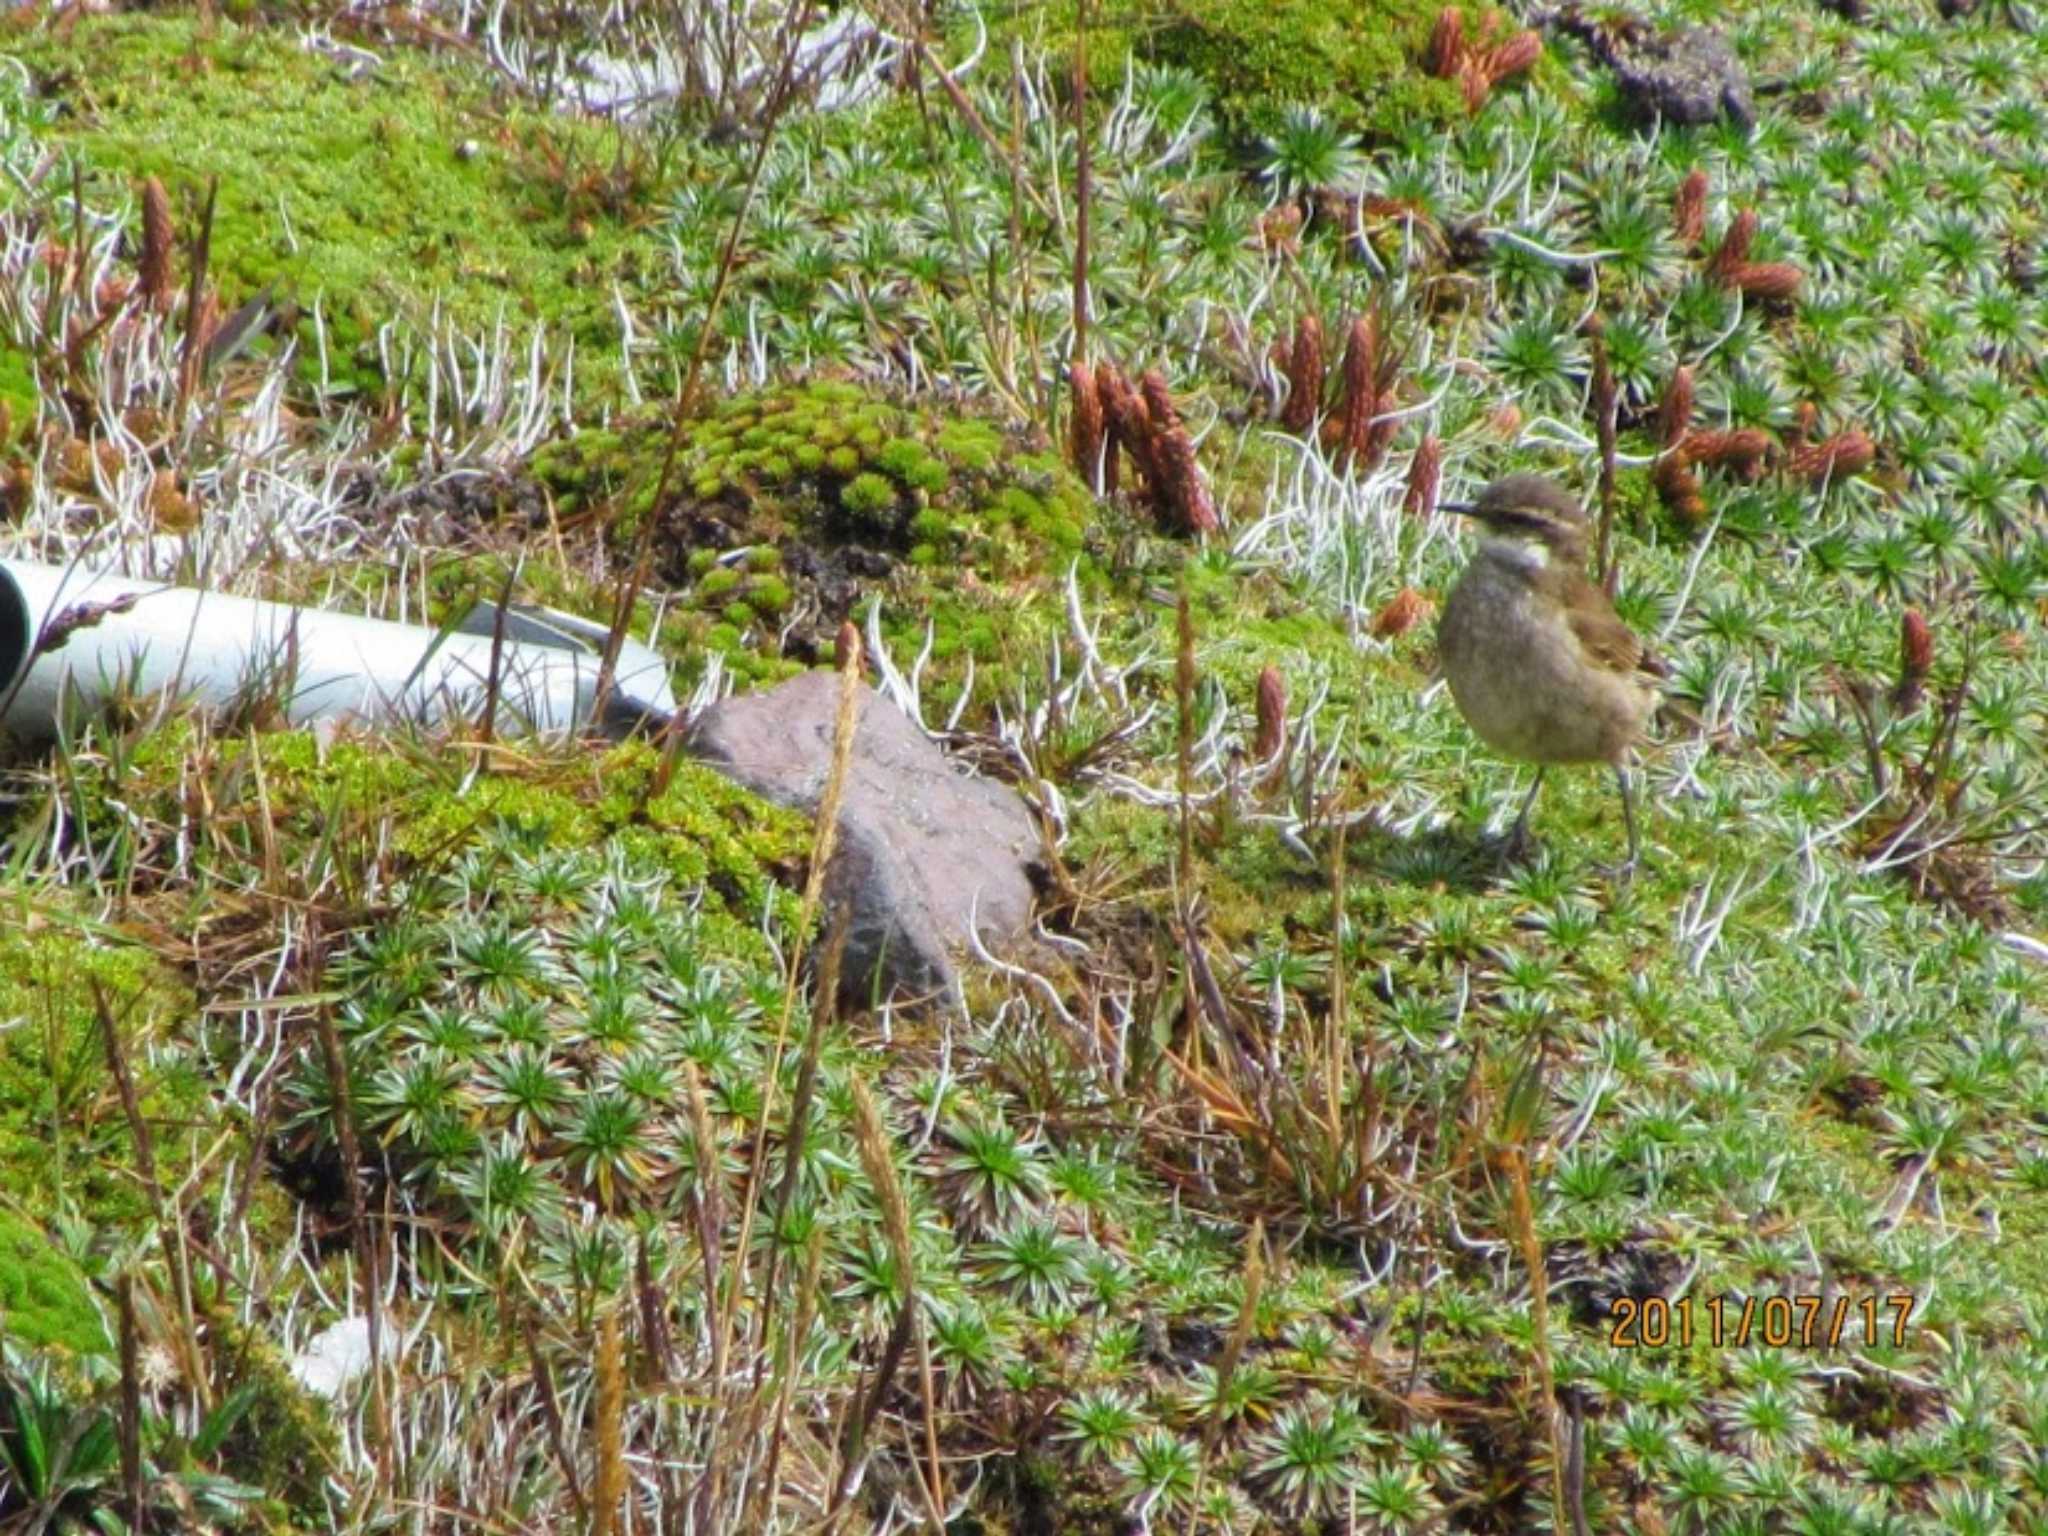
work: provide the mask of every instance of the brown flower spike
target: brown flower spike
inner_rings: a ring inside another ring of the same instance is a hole
[[[163,309],[172,299],[173,277],[172,265],[175,236],[168,196],[160,180],[153,176],[145,181],[142,191],[143,237],[138,266],[139,290],[144,302],[151,308]]]
[[[1901,659],[1899,680],[1893,691],[1892,701],[1895,712],[1904,713],[1914,708],[1920,700],[1933,663],[1933,634],[1928,622],[1918,609],[1908,608],[1903,614],[1901,624]]]
[[[1787,464],[1788,471],[1793,475],[1816,482],[1845,480],[1862,474],[1876,462],[1876,446],[1874,440],[1860,429],[1851,429],[1799,450],[1792,455]]]
[[[1681,365],[1675,371],[1661,399],[1657,420],[1657,434],[1660,445],[1667,448],[1676,446],[1687,433],[1694,406],[1694,386],[1691,368]]]
[[[1369,626],[1372,637],[1384,639],[1397,637],[1407,632],[1429,615],[1434,605],[1415,588],[1403,586],[1374,616]]]
[[[1312,426],[1320,406],[1325,376],[1324,338],[1320,319],[1311,311],[1297,321],[1286,371],[1290,387],[1280,420],[1283,430],[1297,434],[1306,433]]]
[[[1256,731],[1253,749],[1254,760],[1261,764],[1274,762],[1284,747],[1286,739],[1287,690],[1283,676],[1277,667],[1268,664],[1259,674],[1256,691]]]
[[[1748,262],[1748,254],[1758,228],[1758,216],[1753,210],[1745,209],[1737,213],[1708,262],[1706,275],[1719,286],[1734,286],[1736,272]]]
[[[1103,466],[1102,462],[1105,443],[1105,422],[1102,401],[1097,385],[1095,372],[1084,364],[1076,363],[1068,370],[1073,412],[1071,421],[1070,450],[1075,470],[1097,495],[1102,493]]]
[[[1441,438],[1428,434],[1422,440],[1411,459],[1403,501],[1403,514],[1426,518],[1436,509],[1441,475],[1443,446]]]
[[[1489,11],[1475,36],[1466,35],[1462,13],[1457,7],[1447,7],[1438,14],[1424,60],[1428,72],[1437,78],[1458,81],[1468,112],[1477,113],[1495,85],[1530,68],[1542,56],[1542,36],[1531,29],[1494,43],[1497,16]]]
[[[1103,495],[1114,495],[1118,488],[1119,474],[1118,467],[1119,451],[1128,455],[1148,488],[1157,481],[1157,471],[1151,460],[1151,435],[1143,406],[1120,367],[1106,360],[1096,366],[1096,385],[1108,432],[1108,445],[1104,460]]]
[[[1772,454],[1774,445],[1769,433],[1759,428],[1744,428],[1721,432],[1690,432],[1684,440],[1686,457],[1693,463],[1707,467],[1727,468],[1746,480],[1755,478]]]
[[[1681,182],[1674,203],[1673,229],[1676,240],[1688,250],[1696,249],[1704,236],[1706,208],[1709,180],[1704,170],[1695,167]]]
[[[1729,283],[1748,298],[1767,301],[1788,300],[1796,295],[1803,281],[1803,273],[1797,266],[1785,262],[1745,263],[1735,266],[1728,277]]]
[[[1165,378],[1158,370],[1148,370],[1141,379],[1144,404],[1152,429],[1152,456],[1160,471],[1154,496],[1155,514],[1174,531],[1198,536],[1218,531],[1221,525],[1198,465],[1190,435],[1172,405]]]

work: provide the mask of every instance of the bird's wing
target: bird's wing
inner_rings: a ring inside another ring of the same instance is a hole
[[[1563,594],[1568,623],[1583,652],[1596,666],[1625,677],[1644,666],[1648,659],[1641,641],[1616,612],[1604,592],[1587,578],[1573,571],[1567,575],[1567,589]]]

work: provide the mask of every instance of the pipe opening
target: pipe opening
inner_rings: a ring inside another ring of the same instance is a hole
[[[34,638],[32,617],[27,600],[14,576],[0,564],[0,704],[4,704],[29,664]]]

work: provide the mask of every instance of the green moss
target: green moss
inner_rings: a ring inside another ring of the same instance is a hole
[[[841,492],[841,504],[846,511],[858,518],[868,519],[893,507],[897,496],[896,488],[884,477],[871,471],[857,475]]]
[[[180,785],[206,773],[222,815],[230,814],[234,795],[254,795],[255,768],[261,768],[272,834],[283,849],[360,835],[382,843],[414,866],[457,858],[489,830],[508,829],[559,847],[585,847],[622,839],[684,886],[705,891],[704,911],[716,950],[755,965],[768,953],[759,926],[764,902],[786,917],[794,911],[794,897],[777,880],[798,867],[810,841],[807,819],[763,802],[702,765],[680,764],[663,796],[650,797],[661,753],[647,741],[625,742],[594,759],[583,750],[529,753],[515,772],[471,776],[460,757],[430,747],[342,740],[322,755],[309,733],[282,731],[207,744],[204,757],[182,739],[137,764],[122,801],[137,816],[176,817]],[[69,955],[68,987],[82,991],[88,965]],[[0,940],[0,987],[7,979],[7,942]],[[10,1043],[27,1038],[18,1028],[1,1038]],[[0,992],[0,1022],[10,1015]]]
[[[977,658],[976,690],[997,689],[1004,643],[1026,647],[1063,622],[1060,587],[1078,555],[1083,591],[1097,591],[1106,578],[1091,556],[1090,527],[1123,519],[1125,513],[1099,505],[1042,439],[985,417],[935,411],[844,382],[812,380],[725,401],[684,428],[679,474],[720,480],[717,516],[747,554],[720,565],[721,549],[690,548],[694,525],[686,518],[675,524],[664,575],[675,584],[692,586],[694,611],[671,630],[693,654],[718,653],[743,679],[766,680],[802,665],[760,653],[778,644],[781,618],[802,606],[795,581],[777,576],[784,549],[828,550],[848,542],[907,557],[891,574],[868,578],[884,602],[885,635],[915,652],[923,645],[923,615],[932,619],[934,657],[960,665]],[[535,472],[562,504],[614,496],[657,479],[670,423],[650,413],[615,428],[567,438],[534,455]],[[991,585],[944,590],[928,575],[964,561]],[[803,452],[823,438],[848,440],[816,457]],[[633,537],[631,519],[613,524],[613,543]],[[941,666],[929,680],[936,691],[950,683]],[[858,440],[875,443],[871,456],[852,446]]]
[[[611,294],[616,282],[631,291],[653,272],[634,222],[657,204],[663,187],[644,152],[619,164],[605,129],[495,100],[485,78],[430,53],[386,49],[377,70],[354,80],[284,29],[216,23],[209,38],[192,15],[126,13],[82,16],[74,27],[11,39],[47,94],[65,102],[50,131],[55,141],[82,151],[89,197],[124,200],[136,180],[156,175],[170,192],[181,233],[189,233],[209,176],[220,178],[209,270],[230,309],[266,287],[301,309],[302,378],[316,383],[321,371],[311,312],[318,303],[327,333],[329,382],[338,390],[373,390],[382,382],[375,332],[394,313],[425,322],[438,296],[448,318],[471,333],[538,322],[577,341],[577,382],[596,398],[617,390],[618,338]]]
[[[922,444],[910,439],[898,438],[887,443],[873,460],[879,468],[911,488],[935,494],[944,491],[948,478],[945,464],[926,451]]]
[[[226,1363],[225,1392],[241,1396],[246,1404],[221,1447],[222,1466],[231,1476],[279,1495],[308,1526],[319,1524],[323,1483],[341,1464],[340,1442],[330,1410],[299,1386],[275,1344],[257,1330],[245,1328],[231,1317],[217,1314],[208,1322],[215,1339],[214,1357]]]
[[[56,1349],[74,1355],[106,1354],[112,1350],[107,1327],[76,1264],[56,1247],[43,1231],[11,1214],[0,1212],[0,1336],[38,1350]]]
[[[135,1171],[132,1138],[106,1066],[95,988],[118,1019],[143,1112],[152,1121],[175,1125],[191,1121],[205,1097],[201,1080],[181,1051],[156,1048],[176,1020],[190,1013],[189,993],[148,953],[72,913],[61,900],[39,901],[32,912],[19,894],[0,913],[0,1183],[15,1208],[39,1219],[66,1208],[98,1224],[132,1229],[152,1218]],[[156,1149],[160,1166],[183,1156],[182,1146],[165,1138]],[[115,817],[104,796],[81,795],[90,817],[96,807]],[[175,1181],[176,1169],[160,1167],[160,1174]]]
[[[1001,489],[990,509],[990,515],[997,520],[1011,520],[1025,522],[1038,516],[1043,508],[1038,498],[1022,488],[1013,486]]]
[[[1089,61],[1091,82],[1111,82],[1121,77],[1127,57],[1184,70],[1204,81],[1224,119],[1240,133],[1255,133],[1270,126],[1282,108],[1296,104],[1320,105],[1348,126],[1393,138],[1421,127],[1456,123],[1466,115],[1455,84],[1427,77],[1420,63],[1442,0],[1108,0],[1090,23]],[[1071,59],[1075,38],[1073,9],[1029,3],[1008,13],[1002,28],[1045,43],[1064,59]],[[1482,7],[1467,7],[1467,23],[1477,23]]]
[[[8,434],[0,435],[0,449],[5,449],[9,436],[20,436],[34,424],[38,397],[29,360],[26,354],[0,343],[0,406],[13,423]]]
[[[971,471],[986,472],[994,467],[1003,449],[1002,437],[992,424],[977,419],[948,422],[939,432],[936,444],[941,454]]]
[[[774,576],[761,576],[750,582],[747,591],[747,599],[750,606],[761,613],[770,616],[777,616],[787,611],[794,597],[786,581]]]

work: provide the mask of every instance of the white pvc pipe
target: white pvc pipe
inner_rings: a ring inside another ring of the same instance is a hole
[[[273,688],[293,724],[318,720],[427,723],[480,717],[491,686],[494,608],[482,604],[453,632],[250,599],[90,570],[0,559],[0,726],[17,738],[38,741],[54,737],[68,696],[91,708],[119,693],[144,700],[168,691],[204,706],[223,707]],[[676,709],[664,661],[648,647],[629,641],[622,650],[604,720],[591,722],[604,628],[551,610],[508,609],[498,668],[497,730],[561,735],[594,725],[616,735],[647,717],[662,720]]]

